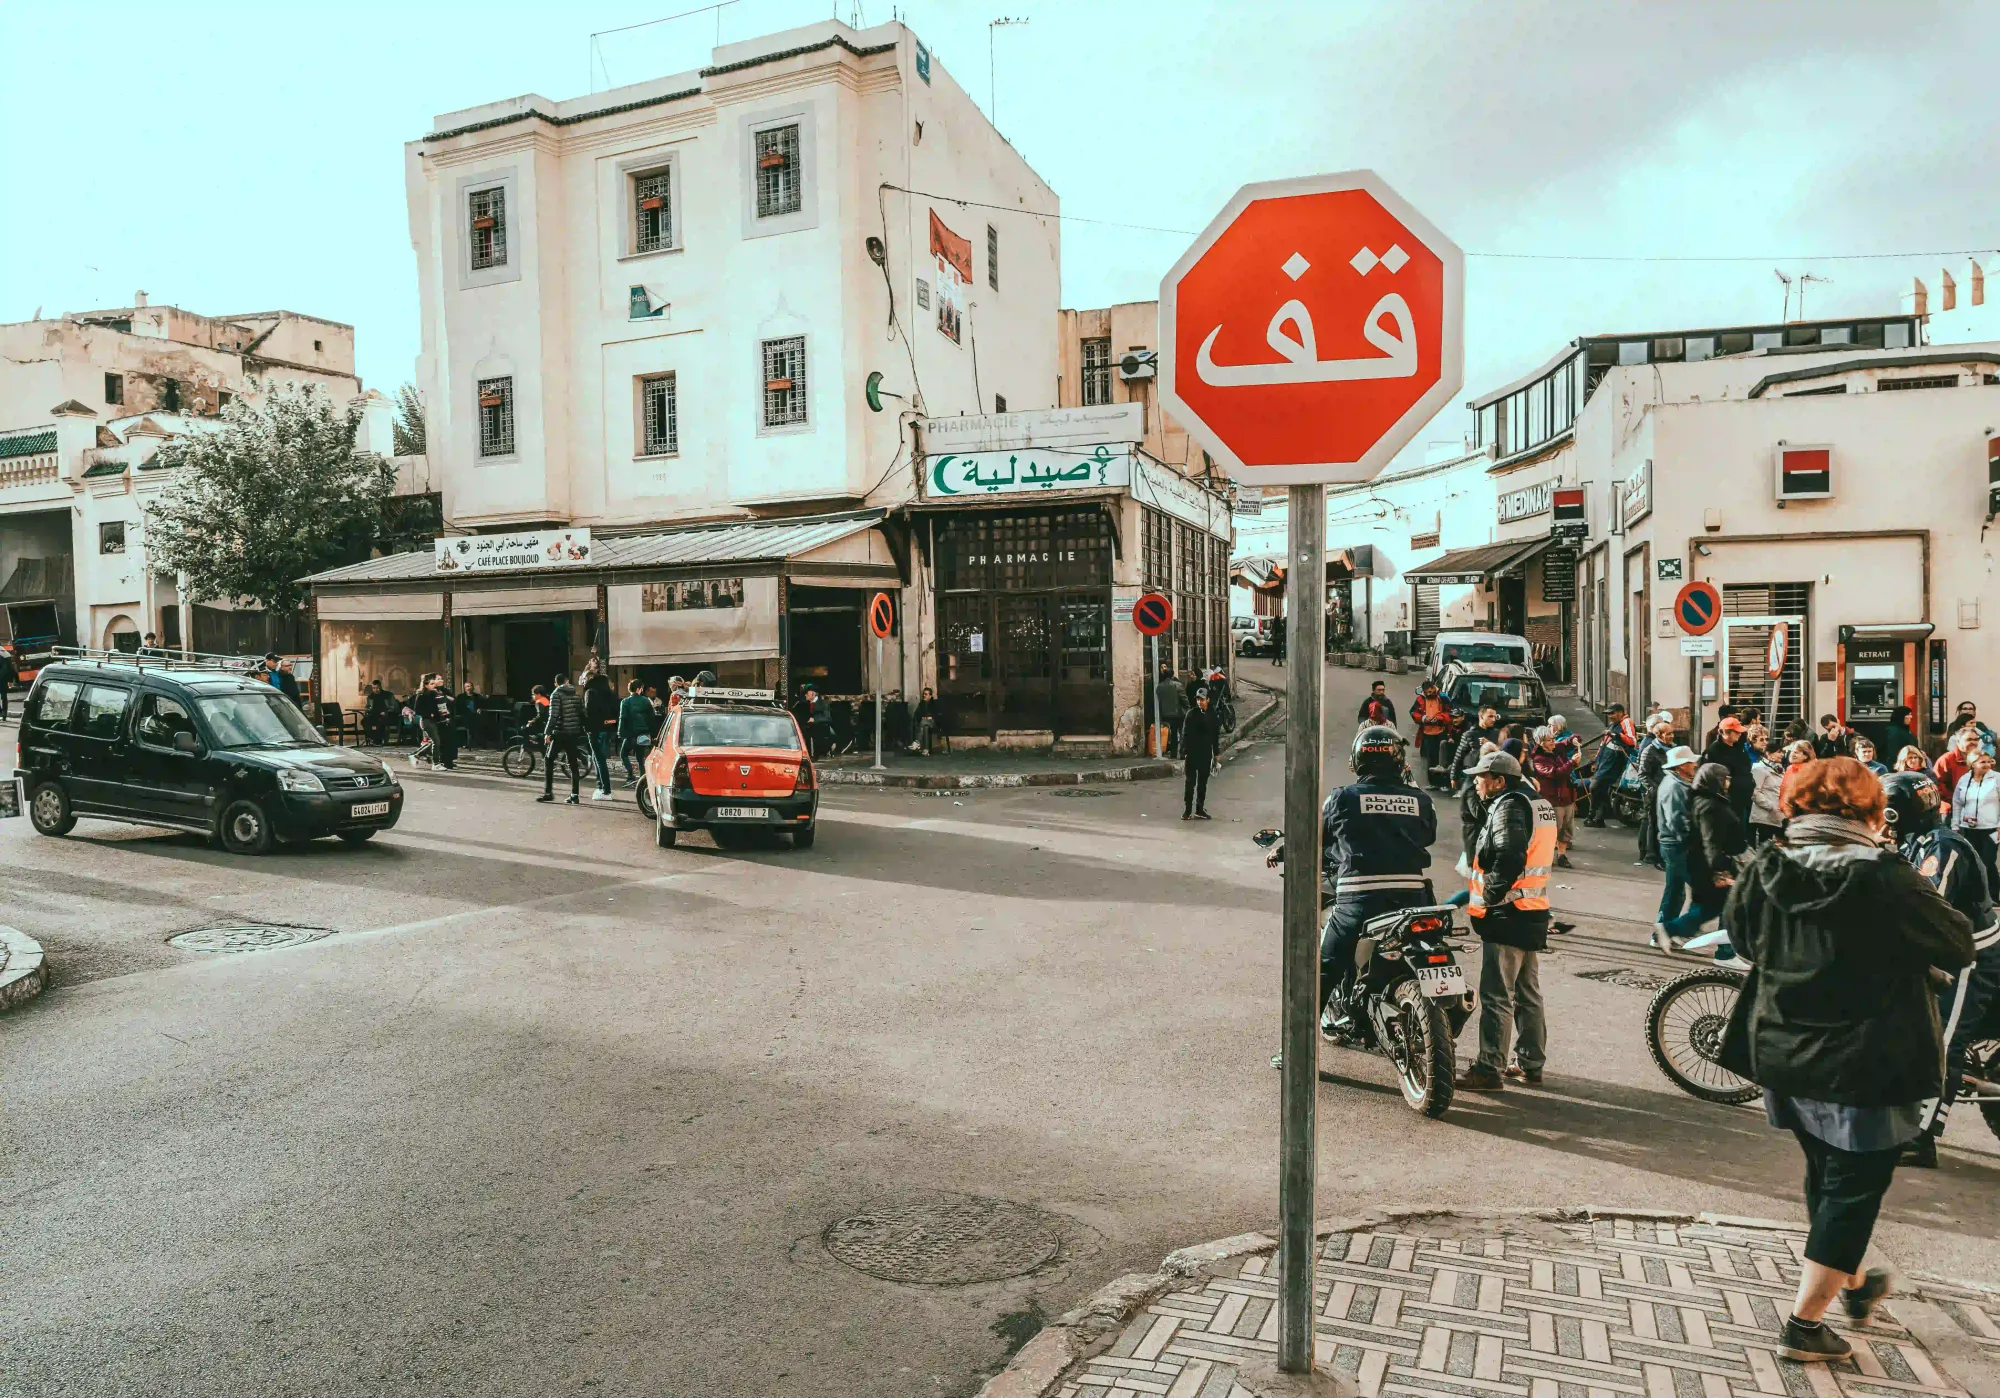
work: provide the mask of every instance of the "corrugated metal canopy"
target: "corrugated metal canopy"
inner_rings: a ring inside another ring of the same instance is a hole
[[[1517,539],[1449,552],[1429,563],[1404,570],[1404,582],[1486,585],[1495,576],[1521,564],[1550,547],[1554,540],[1545,536],[1532,539]]]
[[[594,563],[575,572],[781,561],[819,549],[875,526],[888,512],[878,509],[788,519],[725,522],[622,537],[602,537],[593,539]],[[426,550],[376,558],[302,578],[308,584],[346,584],[407,581],[445,577],[436,571],[434,552]],[[546,577],[572,571],[565,569],[524,569],[481,573],[479,577]]]

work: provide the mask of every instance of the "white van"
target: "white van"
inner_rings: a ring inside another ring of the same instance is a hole
[[[1441,631],[1434,639],[1427,675],[1434,680],[1447,664],[1454,662],[1473,665],[1505,664],[1519,666],[1532,673],[1534,669],[1531,645],[1524,636],[1480,631]]]

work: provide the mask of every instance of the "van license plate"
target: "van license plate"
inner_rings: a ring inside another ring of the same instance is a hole
[[[350,816],[354,819],[385,815],[389,812],[391,803],[387,801],[360,803],[353,805],[350,809]]]
[[[1465,994],[1467,989],[1463,970],[1455,965],[1421,966],[1415,968],[1423,994],[1435,998]]]
[[[765,819],[769,813],[767,808],[755,807],[732,807],[716,807],[713,812],[714,817],[722,819]]]

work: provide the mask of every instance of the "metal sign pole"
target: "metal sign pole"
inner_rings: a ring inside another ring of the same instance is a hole
[[[1325,618],[1325,486],[1316,484],[1288,487],[1289,614],[1284,825],[1286,843],[1283,912],[1278,1369],[1286,1374],[1312,1371],[1315,1257],[1315,1170],[1319,971],[1319,896],[1322,847],[1320,809]]]
[[[872,771],[884,771],[882,756],[883,714],[883,672],[884,664],[883,651],[884,639],[879,633],[875,639],[875,754]]]

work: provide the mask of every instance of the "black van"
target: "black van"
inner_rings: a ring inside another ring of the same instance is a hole
[[[373,756],[330,745],[295,706],[274,688],[236,672],[159,660],[59,659],[41,669],[21,716],[16,761],[33,825],[42,835],[65,836],[82,816],[201,832],[235,853],[263,853],[277,840],[305,840],[331,835],[356,844],[397,823],[405,794],[384,764]]]

